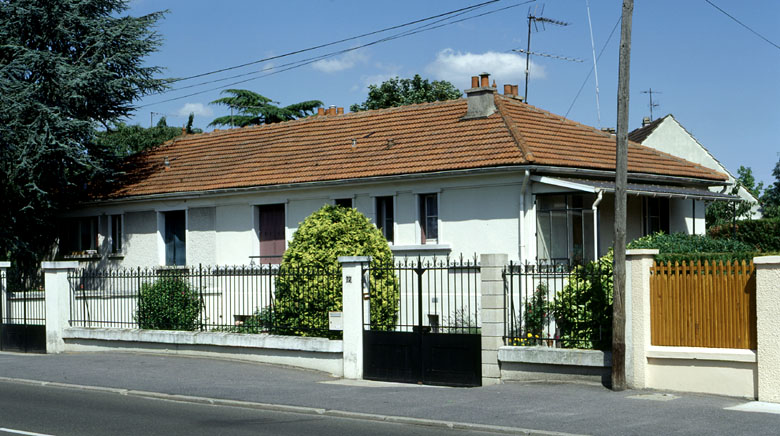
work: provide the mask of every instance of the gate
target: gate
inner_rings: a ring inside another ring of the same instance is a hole
[[[21,278],[11,269],[6,276],[6,271],[0,271],[0,351],[8,351],[46,353],[45,319],[45,302],[42,276],[38,273],[25,279]]]
[[[406,259],[390,264],[371,263],[363,268],[364,312],[363,348],[364,352],[364,378],[374,380],[454,386],[481,386],[481,340],[479,318],[479,267],[476,261],[424,259],[410,260]]]

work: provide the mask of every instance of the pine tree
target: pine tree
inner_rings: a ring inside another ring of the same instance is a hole
[[[223,105],[233,110],[235,114],[219,117],[212,121],[208,126],[225,126],[242,127],[250,125],[270,124],[305,117],[313,113],[314,109],[324,104],[318,100],[305,101],[282,107],[277,106],[278,103],[264,96],[249,90],[235,89],[228,89],[221,92],[230,95],[213,101],[209,104]]]

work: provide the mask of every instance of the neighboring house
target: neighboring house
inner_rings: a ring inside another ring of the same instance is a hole
[[[633,141],[682,158],[727,175],[729,187],[714,187],[710,189],[717,192],[731,192],[736,181],[735,177],[689,132],[674,118],[671,113],[661,118],[653,121],[646,117],[643,121],[642,127],[629,133],[629,140]],[[752,218],[758,219],[762,216],[757,198],[741,185],[737,193],[738,197],[752,205],[750,212]]]
[[[472,255],[478,253],[506,253],[514,261],[582,262],[606,253],[613,240],[615,137],[524,103],[512,85],[501,96],[484,75],[474,79],[465,99],[345,114],[335,108],[301,120],[184,136],[128,159],[122,181],[99,194],[96,200],[70,213],[68,238],[59,246],[61,256],[130,267],[193,264],[241,264],[278,261],[301,221],[324,204],[336,204],[358,208],[382,230],[397,255]],[[699,233],[704,231],[704,201],[729,198],[708,188],[725,184],[727,175],[633,142],[629,145],[628,240],[656,231]]]

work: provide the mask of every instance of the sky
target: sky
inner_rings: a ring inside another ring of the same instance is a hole
[[[366,100],[368,86],[396,76],[403,78],[418,74],[430,80],[448,80],[461,90],[470,88],[470,77],[488,71],[501,92],[504,84],[518,84],[522,96],[525,84],[525,55],[514,51],[528,46],[528,13],[568,24],[535,26],[531,34],[531,51],[555,56],[531,56],[528,103],[593,127],[616,127],[621,0],[503,0],[462,12],[290,56],[264,59],[392,27],[480,4],[486,0],[411,1],[323,0],[254,1],[250,0],[131,0],[127,14],[137,16],[160,10],[169,11],[155,28],[164,41],[157,52],[147,57],[146,64],[163,67],[162,78],[182,78],[248,63],[252,65],[175,83],[165,94],[147,96],[136,102],[137,110],[128,122],[148,126],[165,116],[169,125],[185,125],[189,112],[195,113],[195,126],[205,129],[215,117],[230,114],[223,106],[209,104],[227,88],[249,89],[284,105],[312,99],[343,108]],[[709,0],[761,36],[742,26],[704,0],[635,0],[631,52],[629,130],[641,127],[642,118],[651,115],[648,90],[653,90],[653,119],[670,113],[734,175],[740,166],[751,167],[758,181],[774,182],[771,172],[780,157],[780,3],[776,0]],[[595,51],[598,82],[593,71]]]

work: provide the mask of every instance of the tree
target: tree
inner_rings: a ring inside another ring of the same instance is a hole
[[[0,196],[4,205],[0,210],[0,256],[11,259],[17,267],[25,269],[36,268],[40,259],[50,250],[55,239],[58,214],[67,206],[78,202],[86,192],[84,188],[92,179],[110,174],[102,158],[110,154],[92,141],[95,125],[107,126],[133,112],[132,102],[144,94],[165,89],[164,81],[154,78],[160,68],[144,65],[144,57],[159,47],[160,39],[152,28],[164,13],[158,12],[139,17],[118,16],[128,8],[125,0],[17,0],[0,2],[0,144]]]
[[[221,92],[232,95],[212,101],[210,104],[224,105],[237,113],[214,119],[208,126],[223,126],[241,127],[252,125],[268,124],[292,120],[313,114],[315,109],[324,104],[318,100],[310,100],[282,107],[277,107],[277,103],[268,98],[252,91],[239,89],[228,89]]]
[[[350,111],[354,112],[366,110],[387,108],[420,103],[459,99],[463,93],[448,81],[436,81],[430,82],[417,74],[411,79],[401,79],[397,77],[389,79],[378,86],[369,84],[368,98],[364,103],[350,105]]]
[[[371,326],[375,329],[388,329],[394,326],[397,314],[397,304],[399,297],[398,285],[392,266],[393,257],[387,241],[379,229],[371,223],[369,219],[355,209],[326,205],[305,219],[293,235],[293,239],[284,254],[276,283],[274,307],[274,327],[281,333],[309,335],[328,330],[328,311],[342,311],[342,289],[339,256],[371,256],[378,268],[372,268],[370,279],[371,292],[370,307]]]
[[[186,127],[182,128],[168,126],[166,118],[162,116],[155,127],[145,128],[139,125],[128,125],[123,122],[118,122],[108,129],[96,132],[94,142],[100,147],[119,159],[126,157],[130,155],[162,144],[181,135],[184,130],[187,134],[202,133],[201,129],[191,127],[195,114],[190,114]]]
[[[762,201],[764,218],[780,218],[780,158],[774,167],[772,174],[775,178],[774,183],[766,189],[763,196],[761,197]]]
[[[707,208],[705,214],[706,227],[719,226],[730,223],[736,220],[750,217],[750,212],[753,204],[745,201],[733,202],[712,202]],[[763,188],[763,181],[757,184],[750,167],[740,166],[737,172],[738,176],[733,187],[730,192],[731,195],[738,195],[740,187],[744,187],[747,191],[754,195],[757,199],[761,199],[761,191]]]

